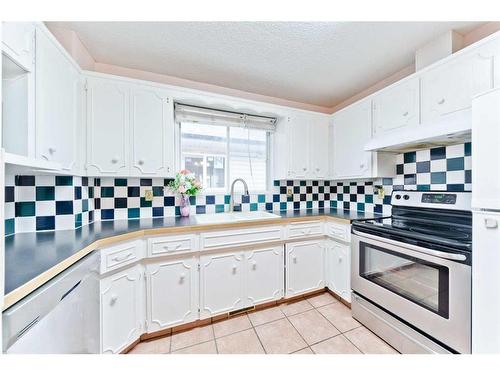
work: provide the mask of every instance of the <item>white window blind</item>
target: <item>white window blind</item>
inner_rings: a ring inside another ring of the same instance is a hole
[[[210,125],[219,125],[233,127],[239,127],[243,128],[264,130],[268,132],[274,132],[276,129],[276,123],[277,119],[275,117],[261,116],[244,113],[233,112],[184,104],[179,103],[175,103],[175,119],[177,123],[196,123]]]

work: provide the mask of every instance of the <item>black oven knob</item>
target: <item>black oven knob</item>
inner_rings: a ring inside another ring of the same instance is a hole
[[[409,200],[410,196],[406,194],[403,196],[404,201],[405,200]]]
[[[396,194],[395,197],[397,199],[401,199],[401,195],[400,194]]]

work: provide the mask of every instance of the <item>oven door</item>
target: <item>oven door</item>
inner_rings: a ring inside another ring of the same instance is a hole
[[[436,340],[460,353],[471,353],[471,267],[461,262],[465,258],[463,254],[447,253],[420,247],[374,235],[353,231],[352,242],[351,282],[353,291],[373,302]]]

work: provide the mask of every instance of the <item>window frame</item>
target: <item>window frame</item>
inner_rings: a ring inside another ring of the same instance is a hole
[[[213,125],[218,126],[226,127],[226,164],[225,179],[227,182],[227,186],[223,188],[203,188],[203,195],[220,194],[230,194],[230,187],[232,182],[229,178],[230,174],[230,155],[229,151],[230,143],[230,126],[224,125]],[[273,133],[269,131],[266,131],[266,177],[265,190],[249,191],[250,194],[270,194],[271,190],[272,160],[272,149]],[[182,122],[175,122],[175,137],[176,159],[177,170],[183,169],[182,160],[181,137],[181,130]],[[241,188],[238,185],[237,189]]]

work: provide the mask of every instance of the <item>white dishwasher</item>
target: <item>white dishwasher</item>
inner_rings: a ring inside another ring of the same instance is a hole
[[[98,272],[99,258],[98,254],[90,254],[3,312],[3,353],[35,354],[42,353],[60,354],[71,353],[99,353],[99,289]]]

